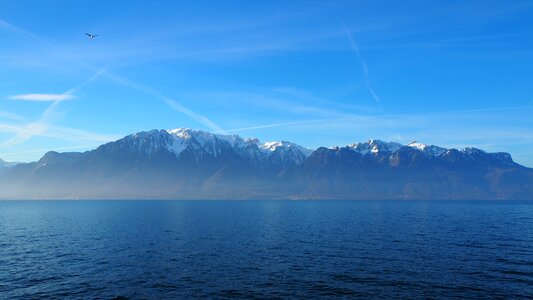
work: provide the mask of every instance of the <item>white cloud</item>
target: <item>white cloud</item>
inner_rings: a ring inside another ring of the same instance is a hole
[[[22,127],[4,126],[4,129],[9,129],[15,133],[15,136],[0,144],[0,147],[4,147],[11,146],[22,143],[35,136],[45,136],[63,139],[68,139],[68,137],[61,137],[61,134],[68,135],[72,135],[73,130],[57,130],[62,127],[53,126],[55,122],[63,117],[63,114],[57,110],[57,109],[61,102],[67,100],[75,98],[75,97],[72,93],[100,76],[106,69],[102,68],[87,80],[75,87],[62,94],[29,94],[15,95],[8,98],[15,100],[29,101],[52,102],[47,109],[43,111],[40,118],[36,121],[28,123]],[[80,135],[88,137],[83,131],[78,131],[74,133],[75,137]],[[89,136],[89,140],[95,136]],[[55,130],[55,134],[50,132]],[[105,136],[102,140],[106,140]]]
[[[67,93],[63,93],[65,94],[25,94],[13,95],[9,97],[7,97],[11,100],[29,101],[44,102],[48,102],[63,101],[73,99],[76,97],[74,95]]]
[[[0,132],[16,133],[16,135],[12,138],[0,144],[0,148],[16,145],[30,137],[37,136],[46,137],[69,142],[84,143],[82,144],[91,143],[91,144],[98,143],[103,143],[118,139],[120,136],[116,135],[102,134],[94,133],[71,128],[34,122],[24,126],[10,124],[4,123],[0,123]]]

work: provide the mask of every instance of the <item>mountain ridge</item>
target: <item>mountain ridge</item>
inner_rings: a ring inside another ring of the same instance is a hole
[[[15,165],[0,174],[0,199],[13,199],[76,198],[83,199],[137,198],[162,199],[433,199],[533,199],[533,170],[515,163],[507,152],[489,153],[476,148],[450,149],[413,142],[406,145],[375,140],[338,147],[322,147],[312,150],[287,141],[261,143],[258,139],[244,139],[238,135],[224,135],[186,128],[169,130],[152,130],[135,133],[85,152],[48,152],[37,162]]]

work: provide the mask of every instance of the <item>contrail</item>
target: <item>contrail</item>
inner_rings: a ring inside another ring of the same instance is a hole
[[[157,97],[173,109],[184,114],[192,119],[217,132],[224,132],[224,129],[208,118],[185,107],[177,101],[163,95],[151,88],[128,80],[110,72],[106,71],[107,65],[86,81],[78,86],[64,93],[65,95],[69,95],[79,88],[80,88],[94,79],[104,73],[107,78],[114,80],[114,81]],[[51,44],[31,33],[4,20],[0,19],[0,27],[11,31],[20,33],[36,40],[57,51],[61,51],[63,50]],[[77,60],[80,65],[94,70],[92,66],[88,65],[84,62]]]
[[[226,130],[226,132],[236,132],[252,130],[268,128],[276,127],[280,127],[303,124],[316,123],[318,123],[331,121],[335,121],[336,120],[328,119],[320,119],[318,120],[313,120],[297,121],[278,123],[268,124],[264,125],[260,125],[242,128],[232,129]]]
[[[370,85],[368,81],[366,81],[366,85],[369,91],[375,100],[376,101],[380,104],[381,103],[381,99],[376,93],[372,87]]]
[[[170,107],[175,110],[186,115],[187,116],[209,128],[217,133],[223,133],[226,131],[217,124],[205,116],[197,113],[184,106],[177,101],[160,93],[152,88],[142,84],[130,81],[115,74],[110,72],[106,72],[105,75],[108,78],[114,81],[129,87],[140,91],[158,98]]]
[[[0,132],[5,132],[21,134],[26,134],[36,136],[50,137],[51,138],[80,143],[93,142],[98,142],[99,144],[113,140],[117,139],[121,136],[111,135],[103,135],[70,128],[58,126],[50,125],[47,130],[43,131],[36,132],[35,128],[28,128],[28,126],[19,126],[1,123],[0,124]]]
[[[13,127],[17,133],[16,135],[1,144],[2,147],[15,145],[23,142],[31,138],[36,135],[43,135],[52,125],[56,120],[62,118],[57,113],[57,108],[62,101],[63,100],[54,100],[51,105],[46,108],[41,115],[41,117],[37,121],[29,123],[22,128],[18,127]],[[60,95],[70,95],[74,92],[95,79],[103,73],[104,68],[103,68],[97,72],[89,78],[80,84],[68,90]]]
[[[106,67],[104,67],[95,73],[95,74],[85,81],[61,94],[21,94],[9,96],[8,99],[15,100],[29,101],[56,102],[74,99],[75,98],[74,92],[79,89],[86,85],[98,77],[104,72]]]
[[[0,29],[4,29],[10,31],[21,34],[25,36],[36,40],[50,47],[54,47],[51,44],[35,35],[25,30],[6,21],[2,19],[0,19]]]
[[[361,56],[358,45],[350,32],[346,27],[344,27],[347,37],[350,43],[350,45],[355,54],[355,55],[359,62],[363,71],[363,77],[365,85],[373,98],[378,104],[381,108],[381,99],[374,90],[371,86],[370,83],[368,73],[368,66]]]
[[[0,117],[9,119],[18,121],[22,121],[26,120],[26,118],[17,114],[5,111],[0,111]]]
[[[208,127],[216,133],[222,133],[226,132],[225,130],[206,117],[202,115],[196,113],[185,107],[176,101],[172,99],[163,96],[163,99],[165,103],[175,110],[180,112],[201,123]]]
[[[106,65],[99,70],[89,78],[80,84],[70,89],[63,94],[70,95],[71,95],[76,91],[80,89],[94,80],[100,76],[105,73],[108,66]]]

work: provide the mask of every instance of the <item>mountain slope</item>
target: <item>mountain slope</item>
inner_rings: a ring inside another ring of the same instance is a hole
[[[18,164],[19,163],[13,162],[7,162],[1,159],[0,160],[0,168],[5,168],[12,167]]]
[[[255,139],[244,139],[237,135],[222,135],[189,129],[181,128],[173,130],[154,130],[136,133],[83,153],[66,153],[48,152],[37,162],[13,166],[0,175],[0,199],[64,198],[106,199],[111,198],[186,199],[270,199],[275,198],[308,199],[533,199],[533,170],[516,164],[508,153],[489,153],[473,148],[458,150],[413,142],[407,145],[373,140],[344,147],[322,148],[313,151],[286,141],[262,143]]]

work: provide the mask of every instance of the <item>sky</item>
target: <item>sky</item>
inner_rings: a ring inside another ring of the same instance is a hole
[[[310,148],[337,146],[374,139],[404,143],[415,141],[451,148],[477,147],[490,152],[509,152],[518,163],[533,168],[533,1],[527,1],[216,1],[18,1],[0,0],[0,159],[25,162],[37,160],[47,151],[85,151],[132,133],[153,129],[191,128],[224,134],[238,134],[243,137],[256,137],[263,141],[288,140]],[[91,40],[85,33],[98,34]]]

